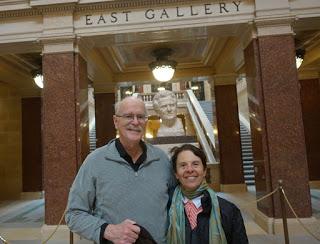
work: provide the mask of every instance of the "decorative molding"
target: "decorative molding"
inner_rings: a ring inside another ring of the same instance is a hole
[[[134,1],[130,0],[121,0],[117,1],[111,1],[99,3],[82,4],[77,6],[77,10],[75,11],[102,10],[108,10],[113,9],[111,10],[139,8],[143,7],[160,6],[173,4],[177,4],[181,3],[186,4],[202,2],[205,2],[202,0],[187,0],[189,1],[183,0],[138,0]],[[220,2],[216,0],[211,2]]]
[[[38,6],[54,5],[61,4],[76,4],[80,1],[78,0],[30,0],[30,5],[31,7]]]
[[[40,10],[36,9],[31,9],[27,8],[29,9],[23,9],[7,11],[0,11],[0,19],[3,18],[12,18],[21,17],[38,16],[42,14],[42,12]]]
[[[279,35],[290,34],[294,34],[292,25],[293,25],[295,18],[295,16],[289,15],[283,15],[279,16],[263,17],[258,17],[254,19],[254,21],[257,31],[257,35],[260,36]]]
[[[116,86],[117,84],[113,82],[103,82],[99,83],[95,82],[93,86],[94,86],[94,89],[95,93],[114,93],[115,89],[116,91]]]
[[[75,36],[71,35],[66,37],[65,36],[61,37],[51,37],[41,38],[40,40],[43,45],[43,48],[42,53],[44,54],[55,53],[74,52],[76,51],[76,47],[75,44],[76,40]]]
[[[214,86],[223,85],[235,85],[238,75],[234,73],[230,73],[232,74],[218,74],[213,76],[213,82]]]
[[[315,79],[319,79],[320,77],[320,72],[319,74],[320,67],[314,67],[314,68],[298,70],[298,79],[301,80]]]
[[[258,34],[254,24],[254,21],[250,21],[248,24],[247,29],[243,32],[240,35],[240,41],[242,45],[242,49],[244,50],[251,42],[252,40],[257,38]]]
[[[129,9],[145,7],[157,6],[161,6],[180,3],[187,4],[192,3],[203,2],[203,0],[188,0],[190,1],[182,0],[135,0],[137,1],[129,0],[109,1],[105,2],[87,3],[80,4],[82,3],[58,3],[45,5],[35,4],[35,0],[34,0],[26,7],[20,7],[20,9],[4,9],[4,11],[0,11],[0,18],[21,17],[33,16],[37,15],[41,15],[45,13],[58,12],[80,12],[89,11],[110,10]],[[218,2],[217,0],[212,2]],[[44,3],[47,1],[41,1]],[[21,1],[17,1],[17,3]]]

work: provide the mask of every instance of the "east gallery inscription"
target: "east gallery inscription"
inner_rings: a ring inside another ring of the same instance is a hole
[[[230,2],[209,3],[195,6],[191,5],[187,7],[186,6],[182,7],[174,7],[158,9],[154,9],[150,8],[143,11],[137,12],[126,10],[126,11],[96,14],[89,14],[85,15],[85,25],[89,26],[92,25],[117,24],[118,23],[130,23],[133,19],[138,17],[140,19],[142,18],[146,21],[156,21],[174,19],[186,17],[203,16],[208,16],[218,14],[226,14],[230,12],[240,12],[240,6],[242,1],[234,1]]]

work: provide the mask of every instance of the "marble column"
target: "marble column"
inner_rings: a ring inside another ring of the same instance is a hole
[[[262,36],[256,39],[253,39],[245,49],[245,61],[247,80],[248,98],[253,148],[257,198],[270,192],[278,186],[278,180],[282,179],[286,193],[293,207],[300,217],[311,217],[311,207],[310,194],[308,182],[308,170],[305,145],[298,80],[295,62],[295,49],[293,36],[289,34],[284,35]],[[269,217],[281,218],[280,207],[278,194],[259,203],[257,208]],[[292,213],[288,211],[287,216],[292,217]]]
[[[88,129],[87,78],[86,66],[85,62],[79,54],[69,51],[70,52],[50,53],[43,53],[43,60],[44,87],[43,92],[42,125],[43,154],[44,174],[45,206],[45,225],[57,225],[63,213],[66,206],[69,190],[74,178],[81,163],[88,151],[87,139]]]
[[[310,186],[320,187],[320,153],[319,149],[320,141],[320,132],[319,128],[320,122],[320,82],[319,78],[313,79],[300,80],[300,90],[302,109],[303,120],[305,136],[307,155],[309,174]]]
[[[220,165],[221,189],[223,191],[245,191],[246,187],[244,183],[243,167],[242,163],[240,135],[240,127],[238,113],[237,95],[235,81],[236,83],[236,77],[233,73],[232,75],[218,75],[214,76],[214,91],[216,110],[216,115],[218,134]]]

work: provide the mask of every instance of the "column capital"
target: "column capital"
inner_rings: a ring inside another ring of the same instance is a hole
[[[236,80],[238,76],[238,74],[234,73],[230,73],[226,74],[217,74],[213,76],[213,82],[214,86],[223,85],[234,85],[236,84]]]
[[[273,18],[265,17],[259,17],[255,18],[254,22],[256,29],[257,35],[258,37],[262,36],[279,35],[290,34],[294,34],[292,26],[293,22],[294,24],[295,17],[290,15],[284,15],[286,16],[271,17]]]
[[[41,38],[40,41],[42,44],[42,52],[43,54],[56,53],[75,52],[78,52],[77,40],[75,36],[74,35],[70,35],[70,36],[57,37],[53,38]]]

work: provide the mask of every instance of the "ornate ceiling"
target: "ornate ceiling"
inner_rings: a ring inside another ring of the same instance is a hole
[[[210,28],[205,27],[147,32],[132,33],[84,38],[80,40],[79,47],[88,64],[89,77],[97,88],[114,86],[115,82],[147,82],[153,80],[147,64],[155,60],[150,53],[155,49],[161,47],[169,47],[175,51],[170,58],[178,61],[176,79],[190,79],[202,76],[209,76],[213,74],[222,66],[229,66],[230,71],[242,73],[244,64],[240,34],[245,31],[244,24],[236,26],[218,26]],[[9,83],[19,88],[24,96],[40,95],[39,90],[33,83],[31,73],[41,67],[41,56],[39,50],[30,48],[30,50],[18,48],[14,50],[11,46],[10,54],[1,54],[0,59],[0,81]],[[298,73],[320,72],[320,31],[315,29],[314,25],[303,24],[299,23],[296,27],[296,32],[297,48],[302,47],[306,49],[305,60]],[[311,24],[320,20],[314,19]]]

